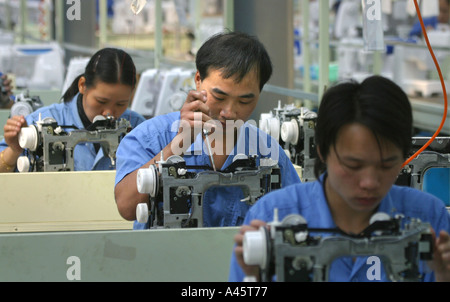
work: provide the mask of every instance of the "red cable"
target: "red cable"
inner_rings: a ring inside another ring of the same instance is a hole
[[[444,108],[444,112],[442,120],[439,127],[427,143],[423,146],[415,153],[408,159],[403,163],[402,168],[406,165],[420,154],[424,150],[426,149],[437,136],[440,132],[444,125],[446,119],[448,103],[446,89],[442,74],[439,65],[432,49],[430,45],[426,31],[418,5],[417,0],[414,0],[414,3],[420,23],[422,30],[426,43],[434,62],[439,75],[443,91],[444,99],[445,103]]]

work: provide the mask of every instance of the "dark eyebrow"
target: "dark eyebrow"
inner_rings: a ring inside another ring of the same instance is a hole
[[[399,158],[399,157],[395,155],[390,157],[382,159],[383,164],[384,163],[389,162],[393,162],[398,160]],[[361,162],[365,162],[364,161],[357,158],[355,158],[351,156],[348,156],[343,158],[345,160],[361,163]]]
[[[399,158],[399,157],[395,155],[387,158],[382,159],[382,162],[392,162],[398,160]]]
[[[97,100],[105,101],[109,102],[111,100],[108,98],[100,97],[96,97]],[[115,103],[129,102],[128,101],[128,100],[120,100]]]
[[[226,96],[230,96],[225,92],[223,91],[218,88],[213,88],[212,91],[218,94],[224,95]],[[248,93],[250,94],[245,94],[238,97],[240,98],[253,98],[256,96],[252,93]]]
[[[110,99],[105,97],[99,96],[94,97],[98,100],[106,101],[110,101]]]

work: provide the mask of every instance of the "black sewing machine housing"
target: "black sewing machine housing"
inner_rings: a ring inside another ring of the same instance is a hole
[[[425,174],[429,169],[436,168],[450,168],[450,137],[436,137],[426,149],[421,152],[418,156],[411,161],[403,168],[398,177],[396,184],[405,186],[409,186],[423,191],[423,183]],[[429,141],[430,137],[412,137],[412,148],[409,155],[411,156]]]

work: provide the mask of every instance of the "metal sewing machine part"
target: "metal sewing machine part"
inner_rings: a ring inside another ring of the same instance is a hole
[[[139,203],[136,209],[137,221],[141,223],[149,223],[150,229],[159,227],[170,228],[203,227],[203,204],[202,195],[212,186],[235,186],[241,188],[245,197],[241,201],[252,205],[264,194],[281,187],[281,178],[278,163],[270,158],[260,158],[257,166],[257,157],[239,154],[234,157],[233,164],[221,171],[212,171],[210,166],[187,166],[183,158],[179,156],[171,156],[165,161],[161,161],[147,168],[139,169],[137,175],[137,188],[139,192],[150,196],[150,203]]]
[[[26,116],[40,108],[44,106],[44,105],[39,96],[31,96],[29,95],[29,91],[28,90],[20,94],[16,95],[15,101],[11,108],[11,114],[9,115],[14,116],[19,115]]]
[[[316,122],[317,118],[317,113],[304,107],[296,107],[291,104],[281,107],[281,102],[279,102],[278,107],[268,114],[262,114],[259,123],[259,128],[276,139],[292,162],[302,168],[301,178],[303,182],[314,181],[316,178],[314,174],[314,161],[317,156],[314,139]]]
[[[450,209],[449,191],[448,172],[450,168],[450,137],[436,137],[427,148],[420,153],[412,160],[408,164],[404,166],[397,179],[396,184],[399,185],[407,186],[431,193],[439,197],[446,205]],[[411,156],[429,141],[430,137],[412,137],[412,148],[409,154]]]
[[[332,262],[336,259],[343,256],[376,256],[381,259],[388,278],[393,281],[420,281],[419,260],[431,260],[433,243],[430,224],[414,218],[407,219],[400,216],[392,218],[387,213],[378,213],[373,216],[368,227],[360,235],[348,235],[337,229],[308,228],[306,220],[300,215],[294,214],[288,215],[279,223],[275,208],[274,221],[269,223],[269,227],[262,227],[256,231],[249,231],[244,234],[243,249],[244,262],[248,265],[258,265],[260,269],[260,281],[266,282],[271,281],[274,275],[278,282],[289,281],[311,281],[320,282],[329,280],[329,272]]]
[[[112,117],[97,116],[94,120],[92,125],[87,129],[76,129],[71,131],[67,131],[68,128],[73,128],[73,126],[66,126],[58,125],[55,119],[47,117],[43,119],[39,118],[35,125],[22,128],[19,137],[19,143],[22,148],[27,149],[30,156],[20,156],[17,162],[17,167],[19,172],[38,171],[74,171],[74,149],[77,144],[87,142],[99,144],[103,151],[104,155],[108,156],[111,160],[111,165],[115,166],[115,157],[116,151],[121,140],[131,129],[131,125],[129,121],[125,119],[116,120]]]

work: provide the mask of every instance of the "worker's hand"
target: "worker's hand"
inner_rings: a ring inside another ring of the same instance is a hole
[[[180,111],[180,126],[179,133],[180,133],[189,129],[195,131],[191,131],[191,137],[192,143],[195,138],[194,133],[196,135],[201,132],[204,123],[211,119],[210,114],[210,108],[206,105],[207,97],[207,92],[204,90],[201,91],[191,90],[188,94],[187,98],[183,106]]]
[[[206,103],[207,99],[207,93],[203,89],[202,91],[190,90],[185,102],[180,111],[180,123],[177,136],[175,138],[172,142],[171,147],[173,154],[182,154],[194,141],[196,136],[201,133],[204,125],[209,120],[211,120],[210,114],[210,110]]]
[[[239,233],[234,236],[234,240],[236,244],[234,251],[237,261],[240,266],[244,272],[246,276],[253,276],[259,279],[259,267],[255,265],[249,265],[245,264],[243,254],[243,244],[244,234],[248,231],[256,231],[262,226],[266,226],[266,222],[259,220],[252,220],[249,225],[242,225]]]
[[[19,142],[18,138],[22,127],[26,127],[27,123],[24,117],[25,116],[14,116],[10,118],[9,118],[6,123],[4,127],[4,137],[5,141],[12,150],[16,153],[21,153],[23,150],[19,144]]]
[[[433,230],[434,247],[433,260],[428,264],[435,273],[436,281],[450,282],[450,235],[445,230],[441,230],[437,239],[435,233]]]

